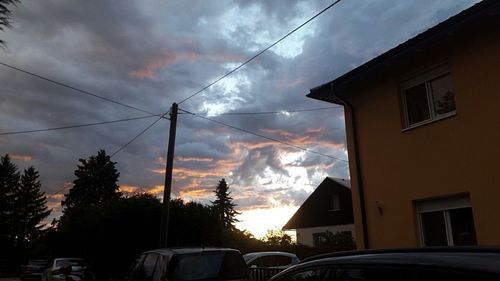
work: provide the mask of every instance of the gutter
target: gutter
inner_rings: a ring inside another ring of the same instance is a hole
[[[358,184],[358,191],[360,204],[361,214],[361,219],[363,234],[363,241],[365,250],[370,248],[369,244],[367,223],[366,216],[365,200],[363,184],[361,175],[360,160],[358,152],[359,148],[357,134],[355,113],[354,108],[351,103],[346,100],[338,95],[337,93],[333,92],[333,96],[339,101],[347,108],[350,110],[351,116],[351,123],[353,140],[354,144],[354,152],[356,167],[356,176]],[[329,85],[333,88],[333,84]]]

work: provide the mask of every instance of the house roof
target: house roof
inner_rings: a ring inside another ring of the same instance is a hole
[[[498,16],[500,13],[500,1],[496,0],[484,0],[455,15],[388,51],[331,81],[322,85],[311,89],[307,97],[339,104],[343,103],[332,94],[341,94],[347,86],[358,81],[363,77],[390,65],[391,63],[416,50],[420,50],[448,36],[465,24],[476,21],[486,15],[491,15]]]
[[[321,183],[309,197],[304,202],[301,206],[285,225],[282,229],[294,229],[349,224],[353,224],[352,200],[349,180],[327,177]],[[331,210],[330,205],[333,194],[339,194],[340,203],[340,210]]]

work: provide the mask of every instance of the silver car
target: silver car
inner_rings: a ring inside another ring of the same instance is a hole
[[[300,261],[296,255],[292,253],[276,251],[272,251],[268,252],[260,252],[246,253],[243,257],[248,267],[253,268],[251,267],[271,268],[269,267],[280,269],[284,269],[296,264]]]
[[[88,269],[87,263],[83,259],[79,258],[56,258],[48,269],[46,269],[42,275],[42,281],[66,281],[66,274],[60,272],[61,267],[69,264],[71,267],[71,275],[79,276],[81,280],[90,279],[85,277],[90,275]],[[92,277],[93,280],[93,274]]]

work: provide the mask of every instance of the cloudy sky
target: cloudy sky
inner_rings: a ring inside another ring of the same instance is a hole
[[[342,107],[302,112],[291,111],[329,107],[333,105],[305,98],[310,89],[331,80],[477,2],[473,0],[344,0],[286,39],[235,73],[180,105],[181,109],[296,146],[288,146],[187,114],[179,115],[175,156],[173,196],[208,203],[213,199],[213,189],[222,177],[229,183],[237,209],[241,211],[239,227],[262,237],[267,229],[280,228],[325,176],[349,178]],[[173,102],[181,101],[234,68],[330,4],[327,0],[226,0],[214,1],[192,0],[72,0],[23,0],[14,11],[13,27],[0,34],[8,45],[0,51],[0,61],[119,102],[154,113],[166,113]],[[33,164],[40,172],[43,186],[56,217],[60,212],[61,189],[70,187],[79,158],[85,158],[104,148],[110,155],[157,119],[153,117],[133,121],[81,128],[13,135],[0,135],[0,154],[9,154],[21,169]],[[146,116],[143,112],[115,104],[0,66],[0,133],[57,127]],[[113,157],[121,174],[119,183],[124,192],[149,191],[161,196],[169,121],[161,120],[143,135]],[[230,115],[243,113],[280,112],[271,114]],[[296,147],[305,148],[322,154],[308,153]]]

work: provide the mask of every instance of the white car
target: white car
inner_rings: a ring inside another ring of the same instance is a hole
[[[48,269],[46,269],[42,275],[42,281],[65,281],[65,274],[60,272],[61,267],[69,264],[71,267],[71,275],[81,276],[82,281],[87,273],[87,264],[83,259],[79,258],[56,258]]]
[[[298,257],[295,254],[286,252],[272,251],[274,252],[260,252],[246,253],[243,257],[249,268],[267,268],[284,269],[296,264],[300,261]]]

